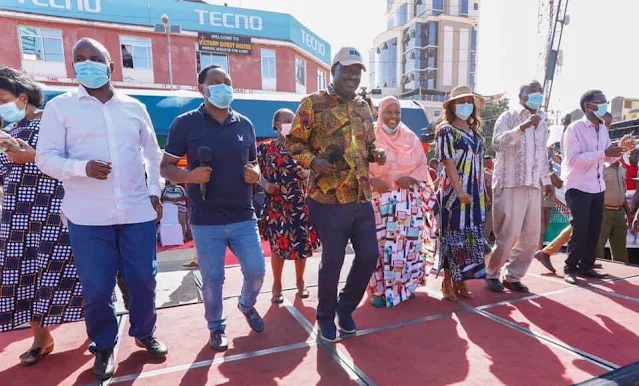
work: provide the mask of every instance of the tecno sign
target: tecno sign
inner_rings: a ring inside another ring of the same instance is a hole
[[[101,13],[101,0],[28,0],[18,0],[19,5],[20,4],[30,3],[36,6],[57,9],[62,9],[72,11],[96,13]]]
[[[229,28],[230,29],[241,29],[257,31],[261,31],[263,28],[263,19],[258,16],[249,16],[241,14],[220,12],[196,9],[194,10],[199,16],[199,25],[205,25],[206,21],[212,26]]]

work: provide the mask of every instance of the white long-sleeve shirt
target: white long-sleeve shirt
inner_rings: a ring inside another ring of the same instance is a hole
[[[594,124],[585,117],[574,122],[566,129],[562,141],[562,150],[564,154],[562,162],[562,177],[566,191],[570,189],[575,189],[587,193],[595,194],[603,192],[606,187],[603,175],[604,162],[614,162],[617,158],[605,157],[605,150],[611,143],[607,128],[602,121],[599,125],[599,130],[597,131]]]
[[[537,188],[541,188],[540,179],[545,186],[550,184],[547,143],[549,133],[547,127],[545,113],[538,111],[541,119],[537,127],[532,127],[522,131],[519,127],[532,115],[529,110],[523,108],[502,113],[497,120],[495,125],[492,144],[496,153],[493,177],[493,189],[502,188],[512,188],[525,186]]]
[[[143,103],[116,91],[111,99],[104,104],[88,94],[80,85],[77,90],[68,92],[53,99],[46,106],[41,123],[36,159],[36,164],[44,173],[62,181],[65,189],[62,212],[75,225],[97,226],[139,223],[150,221],[157,217],[150,201],[151,194],[160,198],[163,185],[159,167],[163,155],[158,145],[150,118]],[[99,180],[87,177],[86,166],[89,160],[111,161],[112,171],[106,180]]]

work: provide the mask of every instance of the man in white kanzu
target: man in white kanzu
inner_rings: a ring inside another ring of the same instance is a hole
[[[486,280],[488,289],[495,292],[503,292],[504,287],[517,292],[528,292],[528,288],[520,282],[528,269],[538,246],[541,227],[541,204],[542,200],[541,181],[544,186],[544,195],[552,194],[549,175],[546,144],[548,136],[545,114],[539,110],[543,101],[542,87],[539,82],[534,81],[521,87],[519,96],[520,108],[505,112],[496,120],[492,142],[496,155],[493,176],[493,231],[496,238],[494,251],[486,262]],[[504,281],[500,281],[502,270],[505,266]]]
[[[156,320],[155,295],[157,266],[156,257],[156,222],[161,216],[160,196],[163,184],[159,168],[162,156],[149,115],[142,103],[113,89],[110,79],[114,66],[104,45],[92,39],[81,39],[73,48],[73,67],[80,85],[77,89],[56,97],[47,104],[42,120],[35,164],[45,173],[63,182],[65,191],[62,210],[67,219],[75,262],[84,293],[85,320],[89,337],[94,342],[90,350],[96,354],[94,371],[98,379],[109,379],[115,370],[113,349],[117,341],[118,325],[112,299],[117,272],[121,271],[130,295],[130,324],[129,335],[135,338],[135,343],[154,357],[164,357],[169,349],[154,336]]]

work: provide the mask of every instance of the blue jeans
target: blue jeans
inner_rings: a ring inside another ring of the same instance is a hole
[[[240,309],[246,313],[254,307],[258,295],[261,289],[265,273],[265,263],[256,220],[250,220],[226,225],[192,225],[192,231],[203,281],[203,286],[202,290],[208,329],[212,331],[224,331],[226,326],[223,313],[222,292],[225,275],[225,254],[227,245],[239,260],[244,278],[239,304]]]
[[[75,264],[84,293],[84,301],[85,319],[88,335],[98,350],[108,350],[113,348],[117,342],[118,326],[112,298],[118,271],[122,272],[123,280],[130,293],[129,307],[130,315],[130,324],[129,335],[141,339],[152,336],[154,332],[156,320],[155,295],[157,267],[156,254],[155,221],[133,224],[106,226],[87,226],[77,225],[69,221],[69,231]]]

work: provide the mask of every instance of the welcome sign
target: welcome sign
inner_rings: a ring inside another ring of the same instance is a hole
[[[169,16],[171,24],[180,25],[183,30],[208,32],[217,34],[236,35],[287,41],[291,42],[328,64],[331,59],[330,45],[305,27],[290,15],[279,13],[214,5],[176,0],[0,0],[0,10],[4,10],[60,17],[134,25],[154,26],[160,22],[160,17],[164,14]]]
[[[250,55],[252,47],[251,38],[246,36],[229,35],[201,32],[198,35],[198,46],[200,51],[225,54],[235,54]]]

